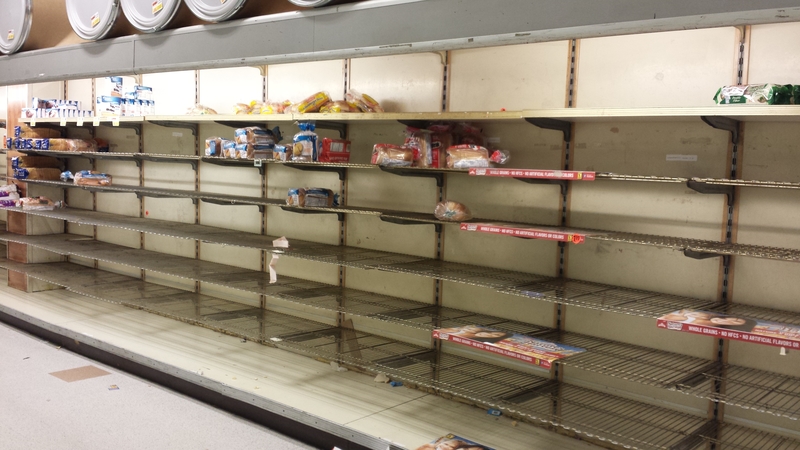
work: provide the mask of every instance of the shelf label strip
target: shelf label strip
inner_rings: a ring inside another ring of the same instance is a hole
[[[523,238],[546,240],[562,242],[570,242],[574,244],[580,244],[585,242],[587,234],[565,232],[545,229],[516,227],[499,224],[475,223],[461,223],[460,229],[464,231],[470,231],[483,233],[504,235]]]
[[[704,335],[719,338],[793,349],[800,349],[800,327],[793,325],[726,315],[714,312],[691,310],[679,310],[661,317],[657,319],[657,327],[667,330],[685,332]]]
[[[576,171],[548,170],[524,169],[510,169],[488,168],[469,168],[469,176],[482,176],[497,177],[520,178],[543,179],[558,180],[591,181],[596,180],[596,172]]]

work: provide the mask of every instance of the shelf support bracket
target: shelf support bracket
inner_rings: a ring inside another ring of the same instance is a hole
[[[290,167],[298,170],[309,171],[330,172],[337,173],[340,181],[344,181],[346,177],[346,168],[344,167],[322,166],[306,164],[299,164],[285,163],[284,166]]]
[[[388,167],[380,166],[380,169],[386,172],[401,176],[417,177],[428,178],[435,178],[437,187],[442,187],[444,183],[444,173],[440,172],[418,172],[411,170],[407,170],[407,168],[397,167]]]
[[[739,140],[739,121],[725,117],[717,116],[701,116],[701,118],[705,123],[713,128],[730,132],[731,134],[731,139],[733,143],[737,143]]]
[[[189,129],[193,136],[197,136],[199,127],[197,123],[192,123],[176,121],[165,121],[155,120],[149,122],[163,127],[172,128],[176,128]]]
[[[163,157],[157,157],[149,156],[145,154],[137,154],[135,160],[138,166],[140,166],[141,161],[163,162],[172,163],[183,163],[190,164],[196,173],[198,169],[198,159],[180,158],[171,159]]]
[[[339,222],[344,222],[344,213],[340,212],[314,210],[312,210],[296,207],[286,206],[281,206],[281,209],[285,211],[301,214],[336,214]]]
[[[687,187],[701,194],[725,194],[727,197],[727,202],[728,206],[732,206],[734,201],[735,186],[711,184],[693,180],[687,180]]]
[[[346,139],[347,135],[347,123],[340,122],[322,121],[316,121],[314,126],[318,129],[324,129],[336,131],[339,133],[340,139]]]
[[[554,180],[544,179],[522,178],[514,178],[514,179],[530,184],[553,185],[560,185],[561,195],[566,195],[568,184],[568,180]]]
[[[440,233],[442,229],[442,224],[438,223],[435,223],[416,221],[397,217],[380,215],[379,218],[380,220],[385,222],[390,223],[401,225],[434,225],[436,233]]]
[[[563,132],[563,138],[565,142],[570,142],[571,138],[571,131],[572,125],[570,122],[556,119],[546,118],[524,118],[527,122],[540,128]]]

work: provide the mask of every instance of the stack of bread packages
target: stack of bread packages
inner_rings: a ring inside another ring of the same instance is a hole
[[[217,137],[210,137],[205,140],[205,156],[210,157],[218,157],[234,159],[272,159],[276,144],[282,137],[278,126],[271,130],[255,126],[236,129],[233,140]]]
[[[47,180],[59,180],[62,164],[57,158],[46,156],[35,156],[13,151],[14,150],[36,150],[37,146],[41,148],[41,142],[53,140],[61,140],[59,131],[46,128],[31,128],[25,125],[14,127],[14,138],[7,138],[6,144],[10,151],[11,174],[15,179]]]
[[[407,127],[404,134],[405,139],[402,145],[383,143],[376,144],[373,149],[372,163],[383,166],[402,167],[467,169],[474,167],[489,167],[491,163],[504,164],[509,160],[508,151],[497,149],[491,139],[485,139],[480,128],[469,123],[433,123],[424,128]]]

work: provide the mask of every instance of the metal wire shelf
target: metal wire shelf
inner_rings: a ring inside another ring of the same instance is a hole
[[[134,186],[115,185],[109,186],[76,186],[70,183],[52,181],[30,180],[31,183],[61,187],[82,188],[99,192],[127,192],[142,196],[173,198],[187,198],[221,204],[238,205],[272,206],[299,213],[318,213],[371,215],[391,222],[409,224],[433,224],[439,227],[448,223],[437,220],[432,214],[385,210],[377,208],[350,206],[332,207],[305,207],[287,206],[284,200],[182,190],[162,189]],[[744,244],[733,244],[707,240],[587,229],[576,230],[562,229],[566,233],[584,234],[587,240],[605,241],[667,248],[709,256],[742,256],[793,262],[800,262],[800,249],[785,248]],[[553,228],[534,224],[502,223],[510,227],[525,227]],[[490,219],[476,219],[471,222],[494,222]]]
[[[491,316],[404,299],[289,277],[281,276],[276,284],[270,284],[268,275],[262,272],[144,250],[134,249],[92,240],[88,237],[69,235],[20,236],[13,235],[2,237],[68,255],[72,255],[124,265],[285,300],[306,306],[389,322],[427,331],[440,327],[452,327],[477,324],[515,333],[524,334],[572,346],[584,348],[588,351],[562,360],[560,364],[660,388],[679,391],[697,397],[793,419],[800,418],[800,378],[788,377],[764,371],[734,366],[725,366],[706,360],[569,332],[558,332],[548,328]],[[722,381],[723,369],[727,374],[727,390],[725,395],[714,394],[710,383]]]

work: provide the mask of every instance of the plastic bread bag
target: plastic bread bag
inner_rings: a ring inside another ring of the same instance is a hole
[[[472,214],[468,207],[460,203],[449,200],[437,203],[434,212],[436,218],[442,221],[457,222],[463,222],[472,219]]]
[[[205,156],[212,157],[216,157],[221,155],[222,151],[222,143],[223,139],[220,137],[210,137],[205,140]]]
[[[326,138],[322,138],[318,160],[320,162],[334,163],[339,162],[347,163],[350,159],[350,148],[351,142],[347,140]]]
[[[338,195],[329,189],[317,188],[296,188],[288,191],[287,200],[287,205],[291,206],[306,207],[329,207],[338,206]]]
[[[73,179],[75,185],[86,186],[106,186],[111,185],[112,181],[111,175],[88,170],[83,170],[74,174]]]
[[[781,105],[791,104],[793,95],[793,85],[764,84],[752,84],[750,85],[742,85],[724,86],[718,90],[714,97],[715,103],[719,105],[724,104],[758,104]]]
[[[235,141],[223,140],[222,147],[222,152],[221,156],[225,158],[234,158],[237,156],[236,151],[236,145]]]
[[[246,114],[250,114],[251,110],[250,104],[238,103],[234,105],[233,109],[233,113],[236,115]]]
[[[237,159],[248,159],[248,153],[252,153],[252,149],[252,145],[248,144],[236,144],[234,152],[232,158]]]
[[[294,105],[292,109],[301,114],[317,112],[324,104],[331,102],[330,95],[326,92],[322,91],[314,94]]]
[[[320,109],[320,113],[346,113],[359,112],[361,110],[347,102],[339,100],[325,104]]]
[[[422,130],[410,127],[408,127],[405,132],[405,139],[404,146],[414,150],[413,162],[413,166],[418,167],[429,167],[432,165],[431,136],[431,132],[427,130]]]
[[[40,196],[38,197],[28,197],[22,198],[15,203],[24,210],[52,210],[66,206],[63,202],[60,201],[56,202],[44,196]]]
[[[446,149],[453,145],[453,141],[452,126],[449,124],[433,124],[427,127],[431,134],[431,155],[432,157],[430,167],[437,168],[442,168],[445,166],[446,156]]]
[[[290,161],[291,159],[293,147],[288,147],[284,145],[275,145],[273,152],[273,159],[280,161]]]
[[[234,133],[235,137],[235,143],[240,144],[264,145],[275,144],[276,142],[276,138],[274,132],[260,127],[248,127],[244,128],[236,129]]]
[[[507,163],[510,159],[510,152],[506,150],[492,150],[490,157],[490,161],[493,163],[502,165]]]
[[[345,100],[349,103],[354,104],[360,111],[365,112],[383,113],[385,111],[378,102],[373,98],[365,94],[362,94],[355,90],[348,90],[346,93]]]
[[[481,129],[468,123],[459,123],[454,127],[455,141],[457,145],[473,145],[484,146],[484,140]]]
[[[317,161],[319,156],[319,138],[315,131],[315,124],[312,122],[302,122],[297,125],[301,131],[294,135],[293,142],[293,148],[292,159],[302,161]]]
[[[376,165],[390,167],[409,167],[413,164],[414,150],[410,148],[388,144],[375,144],[372,151],[371,163]]]
[[[186,113],[188,115],[215,115],[218,113],[214,109],[204,106],[200,104],[196,104],[195,106],[188,109]]]
[[[465,169],[468,168],[484,168],[489,167],[489,152],[485,147],[473,145],[458,145],[447,148],[447,168]]]
[[[276,146],[275,144],[271,144],[267,145],[248,145],[248,158],[255,159],[273,159],[274,150]]]
[[[261,106],[260,114],[281,114],[291,107],[291,102],[287,101],[283,102],[274,102],[268,101]]]

